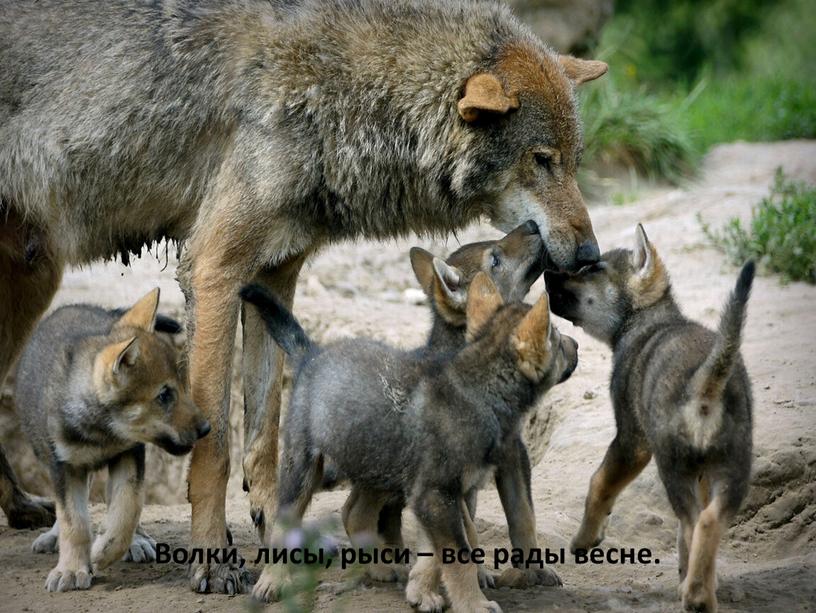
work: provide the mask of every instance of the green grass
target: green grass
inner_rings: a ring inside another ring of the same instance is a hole
[[[784,281],[804,281],[816,284],[816,186],[792,180],[785,176],[782,170],[778,169],[770,194],[755,207],[749,226],[745,228],[739,219],[733,218],[718,232],[712,231],[707,225],[703,226],[704,232],[715,245],[722,249],[733,263],[739,265],[749,259],[755,259],[767,270],[781,274]]]
[[[584,128],[585,158],[590,165],[597,164],[616,165],[634,169],[647,176],[675,182],[692,172],[697,162],[697,149],[688,133],[677,119],[670,105],[644,91],[618,87],[611,77],[605,82],[595,84],[582,95],[581,109]]]
[[[702,152],[719,143],[743,140],[754,142],[816,137],[816,84],[783,78],[764,77],[758,78],[733,77],[719,80],[704,77],[698,88],[699,93],[687,103],[681,100],[677,102],[679,109],[678,115],[684,123],[688,136],[694,143],[697,150]]]

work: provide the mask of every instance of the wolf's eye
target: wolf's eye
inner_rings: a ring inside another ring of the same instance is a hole
[[[499,256],[495,251],[491,255],[491,268],[493,269],[497,268],[500,264],[501,260]]]
[[[156,398],[158,403],[164,406],[168,406],[174,402],[176,397],[176,393],[174,389],[170,387],[165,385],[162,388]]]
[[[540,152],[534,153],[534,158],[537,165],[548,172],[552,172],[552,156],[549,154]]]

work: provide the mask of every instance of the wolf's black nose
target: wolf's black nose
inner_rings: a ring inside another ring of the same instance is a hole
[[[597,243],[593,240],[587,240],[579,245],[576,254],[576,260],[579,266],[596,263],[600,260],[600,252]]]
[[[539,229],[537,223],[532,220],[528,220],[523,226],[524,230],[529,234],[535,234],[539,233]]]
[[[211,431],[211,426],[209,422],[205,420],[204,422],[197,427],[197,435],[199,439],[207,435]]]

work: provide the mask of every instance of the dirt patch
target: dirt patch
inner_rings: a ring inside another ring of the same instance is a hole
[[[719,600],[723,611],[807,611],[816,603],[816,347],[816,287],[798,283],[781,286],[776,277],[758,277],[750,303],[743,352],[752,379],[755,402],[755,475],[744,508],[725,538],[721,557]],[[602,248],[631,244],[635,223],[642,222],[668,266],[678,300],[688,315],[709,325],[715,325],[722,305],[736,278],[736,270],[725,264],[721,254],[706,244],[697,216],[717,227],[733,214],[745,219],[771,183],[775,168],[781,165],[792,176],[816,183],[816,143],[797,141],[772,144],[735,144],[716,148],[705,161],[703,177],[685,189],[657,190],[627,206],[595,205],[590,213]],[[442,254],[465,242],[497,235],[493,229],[478,225],[445,242],[410,240],[337,246],[320,253],[304,270],[296,301],[296,312],[315,339],[326,341],[362,333],[409,348],[422,342],[428,327],[427,307],[416,302],[415,284],[406,251],[417,243]],[[615,432],[607,388],[610,368],[610,351],[565,322],[559,322],[562,331],[575,336],[581,346],[579,367],[569,382],[554,389],[537,408],[528,431],[534,461],[533,490],[540,544],[552,548],[566,547],[578,524],[589,479]],[[675,523],[653,465],[623,493],[610,519],[606,545],[651,548],[660,565],[562,565],[558,567],[566,588],[487,592],[507,610],[537,611],[549,606],[564,611],[609,610],[677,610]],[[181,567],[117,564],[86,594],[46,595],[41,584],[56,559],[29,553],[35,533],[10,530],[0,518],[0,610],[132,610],[233,610],[248,603],[247,597],[201,596],[188,592]],[[108,263],[68,273],[55,304],[90,300],[116,306],[128,303],[160,283],[164,311],[180,316],[183,301],[173,279],[173,260],[168,267],[148,256],[127,269]],[[373,611],[407,608],[399,585],[347,588],[342,572],[330,570],[319,592],[321,606]],[[237,377],[233,386],[232,455],[228,520],[244,555],[254,560],[255,538],[250,527],[247,501],[240,488],[241,392]],[[150,451],[149,502],[183,503],[185,463],[154,450]],[[189,533],[189,506],[149,506],[145,513],[146,526],[158,539],[183,547]],[[4,403],[0,432],[14,463],[31,489],[42,490],[44,473],[35,467],[15,429],[15,420]],[[504,517],[495,489],[489,488],[480,497],[477,527],[486,547],[508,547]],[[318,494],[309,515],[314,518],[338,514],[346,492]],[[408,518],[408,543],[413,543],[414,525]],[[544,288],[539,282],[529,296],[533,301]]]

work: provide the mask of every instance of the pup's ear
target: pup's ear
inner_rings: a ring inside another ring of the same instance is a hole
[[[467,323],[466,338],[468,342],[472,341],[487,322],[503,304],[502,298],[492,279],[485,273],[480,271],[474,278],[470,285],[468,292],[466,314]]]
[[[414,247],[410,249],[409,255],[413,271],[422,289],[428,297],[432,297],[433,287],[433,278],[434,274],[433,267],[433,263],[434,255],[427,251],[419,247]]]
[[[132,327],[152,332],[154,330],[160,295],[160,289],[157,287],[137,301],[115,324],[118,327]]]
[[[108,345],[99,353],[96,363],[102,367],[105,374],[119,375],[126,369],[134,365],[138,359],[140,350],[138,340],[135,336],[126,340]]]
[[[464,324],[463,320],[467,302],[467,291],[461,271],[455,267],[448,265],[440,258],[434,257],[432,261],[433,276],[432,283],[433,298],[436,309],[447,321],[454,325],[460,326]]]
[[[641,307],[649,306],[661,298],[667,289],[669,284],[668,276],[665,267],[654,246],[649,240],[642,225],[638,223],[635,234],[635,246],[632,253],[631,262],[635,271],[628,283],[634,304]]]
[[[518,356],[518,367],[529,380],[539,381],[550,361],[550,342],[551,326],[548,294],[545,291],[534,305],[517,326],[511,339]]]
[[[516,95],[506,93],[500,81],[495,75],[488,73],[479,73],[470,77],[465,84],[463,97],[459,101],[457,106],[459,114],[463,120],[469,123],[477,120],[481,112],[488,112],[504,114],[513,109],[519,108],[519,101]]]
[[[573,83],[576,86],[589,81],[597,79],[606,73],[608,69],[608,65],[604,62],[596,60],[586,60],[567,55],[559,55],[558,60],[565,72],[567,76]]]

